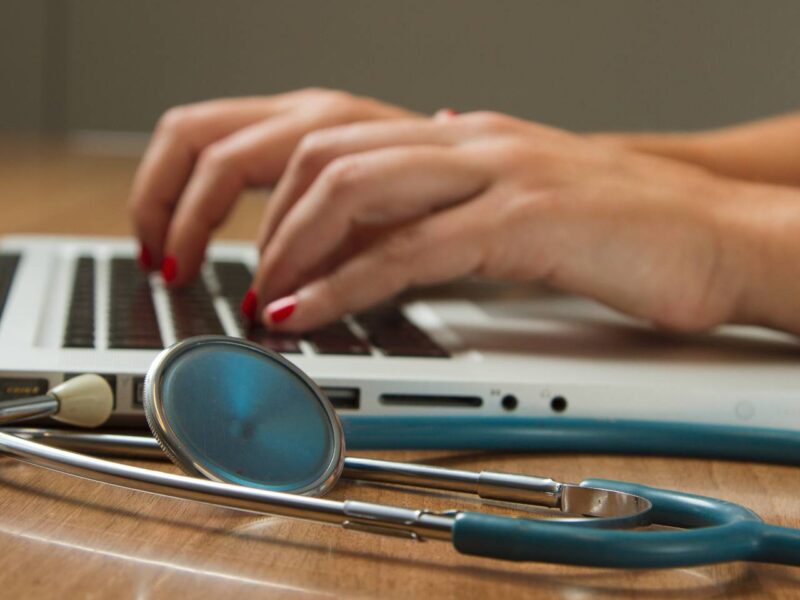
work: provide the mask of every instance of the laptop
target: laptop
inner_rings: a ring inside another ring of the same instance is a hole
[[[593,302],[531,285],[504,285],[474,281],[411,292],[386,305],[354,315],[302,336],[273,334],[262,327],[248,327],[238,313],[239,302],[248,287],[257,256],[251,243],[216,243],[210,247],[200,278],[183,290],[167,290],[157,273],[144,274],[135,263],[136,244],[132,239],[37,236],[0,237],[0,401],[40,393],[70,377],[89,372],[106,376],[115,392],[115,410],[109,424],[118,427],[145,427],[141,395],[145,373],[158,351],[181,339],[205,333],[244,337],[281,353],[316,380],[341,414],[353,422],[363,417],[427,417],[431,416],[589,418],[688,422],[800,429],[800,347],[794,337],[754,327],[730,326],[705,336],[672,336]]]

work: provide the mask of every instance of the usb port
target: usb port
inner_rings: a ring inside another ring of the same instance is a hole
[[[133,379],[132,386],[133,395],[132,402],[134,406],[143,406],[144,402],[144,377],[137,377]]]
[[[381,404],[392,406],[438,407],[452,408],[465,407],[480,407],[483,402],[481,397],[475,396],[439,395],[410,394],[382,394],[379,399]]]
[[[322,390],[325,394],[335,409],[357,410],[360,405],[360,392],[359,388],[338,387],[323,387]]]

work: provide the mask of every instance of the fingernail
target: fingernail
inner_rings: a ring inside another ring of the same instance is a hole
[[[166,256],[163,260],[161,267],[161,273],[164,280],[168,283],[174,281],[177,275],[177,262],[174,256]]]
[[[248,289],[241,302],[240,307],[241,312],[245,317],[251,321],[255,321],[255,313],[257,305],[257,297],[255,293],[252,289]]]
[[[278,323],[284,321],[289,318],[294,311],[297,305],[297,297],[295,295],[284,297],[270,303],[266,309],[270,323]]]
[[[446,107],[448,108],[443,108],[436,112],[434,118],[438,120],[444,120],[455,117],[459,115],[458,111],[452,108]]]
[[[140,250],[139,254],[138,259],[139,264],[143,269],[148,270],[152,268],[152,257],[148,249],[144,245],[140,245]]]

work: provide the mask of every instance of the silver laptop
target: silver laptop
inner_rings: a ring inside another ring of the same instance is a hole
[[[249,328],[238,315],[238,305],[249,284],[257,256],[251,244],[219,243],[211,247],[200,278],[184,290],[167,291],[157,274],[143,275],[134,261],[136,246],[130,239],[29,236],[0,238],[0,400],[38,394],[69,377],[92,371],[108,378],[115,391],[114,426],[143,426],[142,385],[148,366],[160,349],[188,336],[217,333],[248,338],[284,354],[320,384],[340,413],[353,420],[363,417],[460,416],[638,419],[791,428],[800,428],[800,347],[794,337],[757,328],[726,327],[712,335],[688,338],[667,335],[587,300],[557,294],[532,286],[504,286],[471,282],[409,294],[396,301],[298,337],[271,333],[263,328]]]

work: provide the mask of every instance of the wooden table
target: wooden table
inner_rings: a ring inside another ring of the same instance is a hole
[[[163,597],[290,597],[341,596],[446,598],[585,597],[680,598],[705,597],[800,596],[800,569],[744,564],[657,571],[618,571],[530,564],[522,565],[465,557],[440,542],[415,543],[278,518],[262,517],[115,488],[54,473],[6,458],[0,460],[0,538],[4,566],[0,573],[0,596],[11,598],[50,597],[130,598]],[[35,232],[106,235],[128,235],[125,200],[137,157],[93,153],[63,144],[6,138],[0,145],[0,234]],[[375,452],[371,455],[470,469],[489,469],[546,475],[564,481],[579,481],[587,476],[623,479],[729,499],[758,511],[770,523],[800,527],[800,469],[720,461],[630,457],[430,452]],[[471,505],[468,500],[342,483],[331,496],[336,499],[356,498],[438,509]],[[222,237],[252,238],[263,198],[249,194],[220,233]]]

